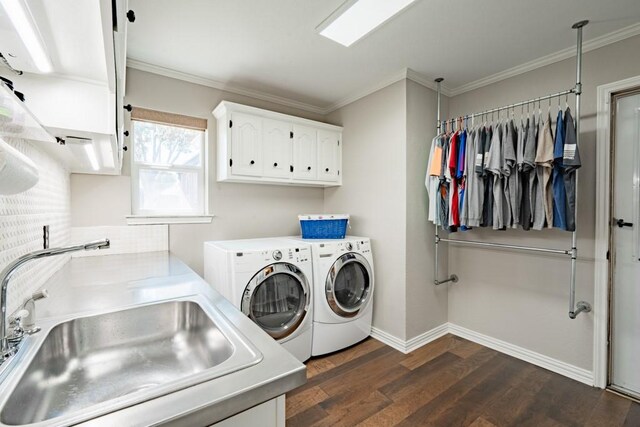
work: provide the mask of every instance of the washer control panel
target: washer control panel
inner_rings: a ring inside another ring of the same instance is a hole
[[[291,262],[295,263],[306,262],[310,262],[311,258],[310,249],[307,247],[294,247],[292,248],[254,251],[236,252],[234,254],[235,261],[237,265],[249,265],[252,269],[256,262],[263,262],[267,263],[278,262]]]

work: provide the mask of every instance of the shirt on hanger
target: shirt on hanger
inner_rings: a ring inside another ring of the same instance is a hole
[[[479,127],[472,133],[472,137],[468,137],[467,144],[468,146],[466,160],[467,164],[466,175],[466,193],[465,197],[466,213],[466,225],[469,227],[479,227],[481,223],[482,217],[484,197],[484,180],[482,176],[474,171],[474,160],[478,158],[478,155],[482,156],[482,142],[484,127]]]
[[[536,215],[538,194],[538,185],[535,161],[535,155],[537,147],[537,142],[539,127],[539,119],[536,123],[536,117],[533,113],[531,120],[527,137],[527,143],[525,147],[523,162],[523,171],[529,175],[529,202],[531,214],[529,224],[529,228],[533,227]],[[543,207],[540,211],[544,216]]]
[[[553,164],[553,150],[554,146],[550,123],[552,119],[548,113],[538,137],[538,142],[536,154],[536,170],[538,177],[538,184],[539,186],[538,195],[542,197],[541,201],[545,212],[539,218],[537,210],[534,226],[535,229],[542,229],[545,225],[551,229],[553,225],[553,208],[552,210],[553,199],[551,175]],[[541,203],[537,201],[538,206]]]
[[[489,153],[493,136],[494,130],[493,126],[488,126],[484,134],[483,151],[484,149],[483,161],[482,178],[484,182],[483,209],[482,221],[481,226],[486,227],[493,227],[493,187],[494,175],[487,170],[487,166],[489,158]]]
[[[516,213],[516,195],[518,188],[516,165],[516,153],[515,149],[517,136],[517,132],[512,119],[505,124],[505,136],[503,144],[503,155],[504,161],[502,169],[504,178],[505,214],[505,226],[510,227],[515,225],[519,222]]]
[[[434,224],[439,225],[437,211],[438,213],[438,192],[442,150],[442,135],[438,135],[432,141],[425,180],[425,185],[428,195],[428,220],[433,222]]]
[[[565,137],[563,114],[562,110],[559,110],[557,115],[556,130],[554,148],[554,157],[552,183],[553,197],[553,226],[566,231],[567,226],[566,221],[566,196],[564,178],[563,161]]]
[[[530,125],[530,120],[528,116],[525,124],[521,128],[518,143],[521,145],[517,151],[523,155],[517,159],[518,174],[520,178],[519,213],[519,222],[523,229],[527,231],[531,228],[531,214],[530,181],[529,176],[531,169],[531,165],[524,162],[524,155],[529,143]]]
[[[487,169],[493,176],[492,194],[493,198],[493,229],[497,230],[505,227],[504,218],[504,210],[503,206],[504,196],[502,176],[502,165],[504,161],[502,146],[504,127],[500,122],[493,132],[489,154],[489,159]]]
[[[565,121],[564,125],[566,134],[564,147],[563,158],[564,179],[567,203],[566,208],[566,217],[567,231],[575,231],[576,223],[575,217],[576,213],[576,170],[581,167],[581,162],[579,148],[577,144],[576,131],[571,111],[568,107],[565,112]]]

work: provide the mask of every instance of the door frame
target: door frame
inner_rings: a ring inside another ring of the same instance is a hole
[[[601,388],[606,388],[608,384],[609,362],[609,317],[610,291],[609,280],[610,274],[607,256],[610,240],[611,178],[611,113],[612,109],[611,100],[614,93],[640,87],[640,76],[634,77],[603,85],[597,87],[597,108],[596,169],[596,202],[594,287],[594,332],[593,365],[594,386]]]

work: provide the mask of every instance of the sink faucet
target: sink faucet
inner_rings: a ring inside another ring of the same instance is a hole
[[[111,247],[108,239],[94,241],[79,245],[57,248],[53,248],[36,251],[22,256],[11,263],[0,273],[0,364],[7,358],[12,355],[17,351],[17,344],[10,344],[7,335],[7,315],[6,311],[7,299],[7,290],[9,282],[14,272],[22,265],[32,260],[73,252],[85,250],[103,249]]]

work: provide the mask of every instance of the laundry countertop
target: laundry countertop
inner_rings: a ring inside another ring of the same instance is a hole
[[[208,299],[264,356],[259,363],[236,372],[220,377],[92,419],[85,424],[93,426],[134,425],[209,425],[281,395],[306,382],[306,368],[182,262],[168,252],[145,253],[73,258],[46,283],[50,297],[37,302],[37,318],[42,320],[62,316],[86,316],[112,309],[169,300],[191,295],[199,295]]]

